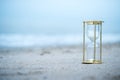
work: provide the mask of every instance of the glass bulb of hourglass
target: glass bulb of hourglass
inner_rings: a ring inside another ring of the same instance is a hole
[[[99,27],[98,26],[96,26],[96,31],[95,31],[95,26],[92,25],[90,25],[87,27],[87,36],[89,40],[92,42],[88,43],[88,45],[87,45],[87,58],[88,60],[93,61],[94,60],[94,40],[97,40],[99,38]],[[96,52],[99,52],[97,50],[99,50],[99,44],[97,43],[97,41],[96,42],[95,46],[96,46]],[[96,32],[96,33],[95,33]]]
[[[96,40],[97,39],[99,38],[99,27],[96,27],[96,32],[94,35],[95,30],[94,32],[95,28],[94,30],[95,27],[93,26],[88,26],[87,31],[87,35],[89,39],[93,42],[94,42],[94,36]],[[95,35],[96,34],[96,37]]]

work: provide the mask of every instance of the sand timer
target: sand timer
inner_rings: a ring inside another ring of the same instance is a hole
[[[83,24],[83,62],[81,63],[88,64],[101,64],[102,62],[102,25],[103,21],[84,21]]]

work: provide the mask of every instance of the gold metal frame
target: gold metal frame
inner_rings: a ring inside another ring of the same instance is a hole
[[[86,64],[101,64],[102,62],[102,25],[103,21],[83,21],[83,62],[81,63]],[[94,60],[85,60],[86,52],[86,48],[85,43],[86,45],[85,39],[86,41],[85,37],[85,33],[86,29],[85,31],[86,27],[85,29],[86,24],[89,25],[94,25],[95,26],[94,31]],[[100,60],[96,60],[96,36],[95,38],[96,34],[96,25],[97,25],[101,26],[99,27],[100,29]]]

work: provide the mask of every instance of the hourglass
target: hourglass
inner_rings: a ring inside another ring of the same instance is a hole
[[[103,21],[84,21],[83,24],[83,62],[81,63],[88,64],[98,64],[102,63],[102,25]]]

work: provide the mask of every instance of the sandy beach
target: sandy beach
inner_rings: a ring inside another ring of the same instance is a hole
[[[49,47],[43,48],[39,47],[29,48],[0,48],[0,80],[120,80],[120,43],[113,43],[109,44],[104,44],[103,47],[103,64],[82,64],[82,46],[80,45],[67,46]]]

